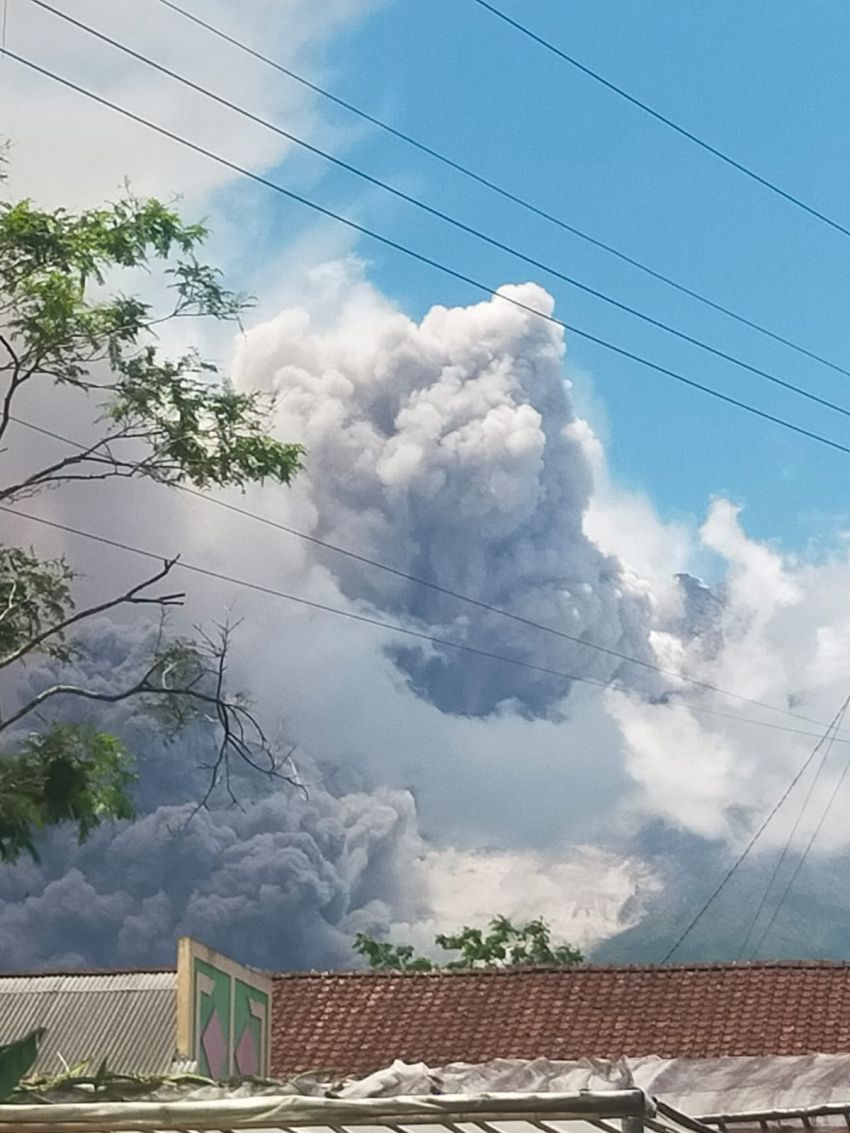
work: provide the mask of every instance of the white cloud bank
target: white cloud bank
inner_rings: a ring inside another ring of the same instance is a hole
[[[12,142],[10,173],[12,191],[52,206],[90,207],[116,195],[126,177],[139,194],[169,195],[180,191],[192,210],[239,175],[6,58],[0,72],[0,99],[12,111],[4,116],[3,133]],[[6,24],[7,48],[239,164],[261,171],[279,164],[288,155],[291,143],[217,104],[31,3],[10,0]],[[55,7],[263,118],[286,122],[291,130],[315,134],[325,128],[312,93],[153,0],[104,4],[96,0],[57,0]],[[225,0],[184,0],[183,6],[226,33],[261,50],[272,44],[278,62],[316,78],[325,47],[334,34],[378,5],[376,0],[286,0],[257,0],[237,6]]]

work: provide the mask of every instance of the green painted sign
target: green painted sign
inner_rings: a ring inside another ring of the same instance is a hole
[[[200,1074],[218,1081],[239,1077],[266,1077],[269,1072],[269,1046],[272,984],[268,976],[242,966],[188,938],[183,938],[178,949],[178,1045],[180,1053],[195,1060]]]

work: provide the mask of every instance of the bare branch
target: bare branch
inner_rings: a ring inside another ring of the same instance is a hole
[[[38,471],[16,484],[0,489],[0,500],[7,500],[32,493],[50,484],[56,484],[73,480],[89,480],[104,479],[119,475],[131,476],[137,474],[150,461],[150,457],[142,461],[125,461],[113,454],[110,446],[119,441],[150,440],[146,434],[128,426],[123,429],[99,440],[87,447],[80,446],[78,451]],[[108,467],[109,471],[102,473],[85,473],[81,475],[66,473],[66,470],[86,463]]]
[[[15,611],[16,605],[15,599],[18,586],[18,580],[13,580],[9,589],[9,596],[5,608],[0,615],[0,623]]]
[[[223,695],[226,675],[226,657],[234,625],[228,622],[218,625],[218,640],[202,629],[197,629],[199,637],[207,649],[212,663],[209,675],[215,679],[214,705],[215,715],[221,734],[214,760],[201,766],[210,773],[206,791],[180,827],[184,830],[201,809],[206,809],[216,789],[222,782],[231,801],[236,806],[240,805],[231,782],[231,757],[235,755],[243,763],[254,771],[298,789],[308,798],[308,792],[300,779],[292,758],[295,748],[294,744],[282,758],[276,756],[258,720],[246,705],[226,699]],[[209,703],[210,695],[201,693],[197,695],[202,703]],[[189,695],[195,695],[188,686],[184,691]]]
[[[150,595],[143,593],[149,588],[165,578],[171,571],[178,561],[178,556],[163,562],[163,567],[153,575],[132,587],[122,594],[78,612],[49,627],[23,643],[11,653],[0,659],[0,669],[14,663],[49,639],[64,632],[70,627],[108,610],[124,604],[138,605],[151,604],[163,607],[181,605],[186,597],[183,591],[160,595]],[[0,728],[7,726],[3,723]]]
[[[2,345],[8,354],[12,364],[17,371],[21,368],[21,361],[10,341],[5,335],[0,334],[0,345]]]
[[[2,438],[11,420],[11,413],[13,400],[18,389],[31,375],[22,370],[22,362],[7,337],[0,333],[0,342],[9,355],[11,362],[11,375],[8,388],[4,397],[0,414],[0,438]]]
[[[35,711],[49,700],[57,696],[66,695],[93,701],[112,704],[119,703],[146,691],[143,680],[126,689],[113,693],[104,693],[80,686],[67,684],[57,684],[43,690],[17,711],[0,723],[0,732],[4,731]]]
[[[227,656],[232,626],[220,625],[218,640],[205,633],[200,635],[211,663],[176,686],[168,682],[169,672],[178,667],[179,661],[163,670],[161,653],[157,653],[151,665],[136,681],[121,690],[105,692],[79,685],[58,683],[43,690],[6,719],[0,722],[0,734],[40,709],[49,701],[64,696],[105,704],[117,704],[136,697],[163,701],[172,705],[182,700],[197,706],[204,717],[218,728],[219,736],[214,760],[205,766],[211,773],[207,789],[196,810],[207,806],[213,793],[223,780],[230,799],[238,805],[231,781],[231,761],[235,757],[253,770],[307,793],[292,762],[292,748],[282,759],[275,755],[258,720],[247,705],[226,695]],[[199,677],[208,677],[213,685],[209,692],[199,687]],[[173,562],[164,564],[160,578],[173,566]],[[152,579],[134,589],[138,591],[156,580]],[[290,773],[283,770],[288,764]]]

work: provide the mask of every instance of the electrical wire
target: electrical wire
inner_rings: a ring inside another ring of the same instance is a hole
[[[608,682],[524,661],[518,658],[500,654],[433,635],[303,597],[179,559],[175,563],[175,568],[221,581],[318,610],[413,638],[518,667],[542,674],[606,689],[611,687]],[[162,563],[173,557],[141,548],[129,543],[103,536],[1,504],[0,511],[65,533]]]
[[[776,386],[850,419],[850,408],[833,402],[689,334],[563,272],[472,226],[309,142],[203,86],[53,6],[45,0],[29,0],[35,5],[136,60],[252,122],[280,136],[311,153],[455,228],[607,304]]]
[[[725,712],[702,705],[697,705],[687,701],[687,708],[690,713],[705,714],[730,721],[752,725],[787,733],[810,739],[819,739],[819,733],[731,713]],[[795,713],[772,706],[774,711],[783,713],[791,717],[808,721],[821,727],[825,726],[822,722],[809,717],[799,717]],[[850,737],[846,733],[839,736],[833,733],[834,742],[846,744],[850,743]],[[733,697],[738,695],[722,689],[716,689],[719,694]],[[758,702],[762,707],[769,707],[769,705]],[[683,676],[683,680],[689,679]]]
[[[515,658],[468,646],[432,635],[423,633],[376,619],[356,614],[351,611],[348,611],[310,600],[300,596],[293,595],[243,579],[238,578],[195,564],[179,562],[176,565],[181,569],[203,575],[271,595],[325,612],[344,617],[440,645],[444,647],[452,648],[504,663],[515,665],[541,673],[557,676],[567,680],[577,681],[602,687],[607,687],[605,682],[597,681],[592,678],[581,677],[575,674],[571,674],[522,661]],[[332,216],[334,219],[340,220],[342,223],[348,224],[350,227],[357,227],[363,233],[382,242],[398,248],[400,249],[442,270],[450,270],[359,226],[355,226],[353,223],[328,211],[262,178],[257,175],[236,166],[209,151],[206,150],[172,133],[159,126],[135,115],[121,107],[90,92],[33,63],[29,60],[14,54],[10,54],[17,61],[51,78],[78,91],[140,123],[161,133],[195,150],[197,152],[209,157],[255,180],[276,189],[277,191],[280,191],[301,203],[307,204],[309,207],[317,208],[326,215]],[[668,962],[725,886],[728,881],[741,864],[782,805],[806,768],[810,763],[819,748],[823,738],[814,749],[801,769],[792,780],[785,792],[751,839],[746,848],[699,912],[692,920],[689,925],[665,955],[661,964]],[[618,91],[620,94],[724,160],[733,165],[776,192],[811,213],[815,216],[850,236],[850,231],[834,222],[822,214],[804,204],[642,104],[592,72],[587,72],[600,81]],[[120,541],[107,538],[17,510],[0,505],[0,510],[17,516],[18,518],[23,518],[36,523],[47,525],[47,526],[79,537],[82,537],[105,545],[124,550],[144,557],[161,560],[164,556],[148,551]],[[583,335],[591,340],[614,349],[627,357],[632,357],[643,364],[650,365],[652,368],[660,370],[662,373],[667,373],[697,388],[731,402],[731,403],[755,413],[775,423],[783,425],[812,438],[824,442],[843,451],[848,451],[846,448],[825,438],[822,438],[755,409],[755,408],[723,396],[725,396],[707,387],[702,387],[695,383],[656,366],[586,334],[576,328],[566,327],[566,324],[561,324],[573,333]],[[756,949],[758,950],[766,933],[769,931],[803,865],[836,798],[838,791],[850,769],[850,759],[847,762],[841,777],[839,779],[793,875]],[[532,38],[539,39],[532,33],[529,32],[513,21],[484,0],[475,0],[483,6],[532,36]],[[480,284],[475,281],[462,276],[457,273],[452,272],[455,277],[463,279],[466,282],[480,288],[497,297],[507,298],[498,294],[497,292]],[[647,318],[647,320],[675,334],[679,332],[665,326],[629,308],[623,308],[641,318]],[[254,117],[234,105],[218,98],[210,92],[202,91],[210,97],[216,98],[217,101],[223,102],[226,105],[239,112],[248,115],[250,117]],[[763,373],[760,375],[768,378],[769,380],[777,380],[781,384],[804,396],[811,396],[805,391],[800,390]],[[419,204],[422,207],[429,208],[429,207],[403,194],[401,194],[390,186],[381,186],[392,192],[405,197],[413,203]],[[840,412],[847,412],[843,407],[838,407],[827,402],[823,402],[821,399],[812,398]],[[118,44],[115,41],[108,40],[120,49],[128,51],[131,54],[143,59],[130,49]],[[40,0],[33,0],[36,3],[55,12],[58,15],[65,16]],[[183,81],[196,89],[204,90],[191,83],[188,80],[184,80],[182,77],[167,71],[180,81]],[[505,245],[495,244],[512,254],[521,256],[521,254]],[[687,339],[715,353],[720,353],[690,337]],[[369,176],[347,165],[347,163],[339,163],[343,164],[352,171],[373,181]],[[553,269],[547,268],[545,265],[535,263],[542,270],[552,272],[552,274],[558,274]],[[489,238],[463,225],[464,229],[485,239]],[[442,219],[448,220],[451,223],[458,223],[443,214],[439,214],[434,210],[428,210],[440,215]],[[78,25],[106,40],[108,37],[100,36],[100,34],[92,29],[85,28],[85,25]],[[564,55],[567,60],[581,69],[588,70]],[[736,364],[741,364],[736,359],[720,354],[720,356],[726,358]],[[537,311],[534,311],[532,308],[525,308],[534,314],[540,315],[541,317],[548,317]],[[843,706],[843,710],[840,713],[841,720],[846,710],[849,697]],[[144,60],[161,70],[167,70],[149,60]],[[583,286],[563,276],[566,282],[573,283],[576,286]],[[551,627],[538,627],[538,628],[545,628],[558,634],[559,631],[551,630]],[[329,160],[338,160],[324,154],[320,155],[327,157]],[[262,123],[270,128],[274,128],[270,123]],[[321,151],[315,150],[315,147],[307,146],[319,154]],[[299,143],[307,145],[307,143],[300,143],[299,139],[292,138]],[[552,47],[558,54],[563,54]],[[608,301],[605,296],[598,296]],[[554,322],[559,322],[559,320],[549,319]],[[213,501],[221,504],[223,501]],[[479,604],[473,599],[467,599]],[[754,373],[761,373],[753,369]],[[525,305],[514,304],[525,307]],[[544,43],[545,46],[552,46]],[[495,612],[502,612],[495,609]],[[253,516],[254,518],[264,518]],[[194,493],[199,495],[202,493]],[[232,506],[226,504],[224,506]],[[242,509],[234,509],[234,510],[242,510]],[[402,573],[402,572],[394,572],[394,573]],[[72,20],[75,23],[79,22]],[[528,261],[534,263],[534,261]]]
[[[773,331],[655,269],[531,202],[467,166],[313,82],[170,0],[156,0],[163,6],[320,96],[389,134],[527,211],[631,266],[660,282],[811,360],[850,378],[850,369],[835,362]]]
[[[177,561],[176,566],[185,570],[254,590],[260,593],[286,599],[321,611],[347,617],[353,621],[360,622],[396,632],[412,637],[487,658],[518,666],[549,675],[560,676],[564,679],[592,685],[604,689],[612,687],[605,682],[579,676],[539,665],[533,665],[514,657],[509,657],[471,646],[465,646],[456,641],[452,641],[383,621],[347,611],[302,597],[288,594],[283,591],[231,576],[219,571],[214,571],[198,564]],[[82,538],[160,562],[165,556],[113,539],[98,535],[55,521],[17,510],[6,505],[0,504],[0,510],[14,516]],[[742,723],[767,727],[772,730],[786,732],[796,735],[812,735],[780,724],[773,724],[742,716],[735,716],[731,714],[718,712],[712,708],[689,706],[689,710],[721,717]],[[14,418],[17,424],[23,424],[33,428],[38,432],[64,440],[60,435],[39,426],[32,425],[18,418]],[[223,504],[223,501],[217,501],[211,496],[206,496],[191,489],[189,493],[214,504]],[[250,518],[263,520],[252,512],[246,512]],[[670,953],[672,953],[684,937],[681,937]],[[838,743],[846,743],[850,741],[838,738]],[[76,442],[66,442],[78,448]],[[836,741],[835,730],[831,740]],[[734,696],[733,692],[724,695]],[[493,612],[499,612],[495,606]],[[292,529],[292,534],[298,534]],[[717,689],[720,693],[725,690]],[[829,727],[832,729],[834,721]]]
[[[577,328],[524,304],[423,255],[395,242],[286,189],[156,124],[151,122],[15,53],[9,53],[16,61],[158,133],[233,170],[339,222],[481,290],[494,297],[500,298],[529,313],[579,334],[586,334]],[[585,335],[600,344],[641,363],[740,407],[761,417],[844,452],[850,452],[845,446],[731,398],[637,356],[601,339]],[[785,711],[763,702],[751,702],[772,711]],[[785,713],[808,722],[817,723],[810,718],[794,713]],[[734,696],[738,695],[706,685],[711,690]],[[638,659],[623,657],[638,664]]]
[[[336,212],[224,157],[54,72],[15,52],[7,51],[7,57],[42,75],[203,156],[306,207],[414,260],[543,320],[684,385],[834,450],[850,455],[850,447],[697,381],[554,316],[541,311],[468,275]]]
[[[803,852],[772,914],[753,951],[753,959],[758,955],[771,931],[781,910],[785,903],[832,808],[850,770],[850,758],[849,756]],[[850,701],[849,697],[843,706],[842,719]]]
[[[329,213],[320,206],[316,206],[311,202],[299,197],[259,176],[241,168],[210,152],[206,151],[192,143],[146,120],[142,119],[121,107],[106,100],[56,75],[21,57],[14,55],[13,57],[18,61],[60,82],[97,101],[102,103],[132,119],[150,127],[159,132],[189,147],[242,173],[251,178],[278,190],[288,196],[293,196],[296,200],[314,207],[340,221],[354,227],[368,235],[373,236],[383,242],[387,242],[385,238],[373,233],[358,226],[344,218],[340,217],[333,213]],[[448,591],[446,588],[440,588],[435,584],[429,583],[425,580],[413,578],[415,576],[407,576],[410,581],[414,581],[420,584],[429,586],[433,589],[442,589],[453,597],[473,602],[480,605],[486,606],[467,596],[460,595],[455,592]],[[641,660],[642,659],[628,657],[627,655],[619,654],[614,651],[605,649],[605,647],[599,647],[589,643],[578,640],[577,643],[602,649],[618,657],[622,660],[637,664],[642,664],[651,668],[658,668],[648,663]],[[559,325],[566,325],[541,312],[538,312],[524,304],[520,304],[515,301],[508,299],[511,302],[532,313],[551,321],[558,322]],[[705,682],[699,682],[692,678],[682,678],[693,683],[698,684],[711,691],[720,692],[726,695],[739,695],[727,692]],[[542,629],[566,637],[570,640],[576,640],[571,635],[567,635],[551,627],[547,627],[529,621],[528,623],[537,628]],[[460,277],[492,295],[499,295],[495,291],[465,277]],[[749,702],[773,711],[785,711],[767,703],[750,700]],[[377,566],[381,569],[389,570],[397,574],[403,574],[403,573],[372,560],[370,565]],[[330,549],[357,557],[354,552],[350,552],[344,549],[327,544]],[[516,615],[511,615],[504,611],[499,611],[496,607],[491,607],[492,612],[499,612],[516,620],[525,620]],[[234,505],[225,504],[223,501],[213,501],[223,506],[228,507],[232,510],[239,511],[245,509],[239,509]],[[426,260],[430,265],[439,267],[443,270],[446,270],[453,274],[452,269],[446,269],[441,265],[437,265],[434,261]],[[399,250],[403,250],[416,257],[421,258],[418,253],[412,252],[408,249],[401,248],[393,243],[392,246],[399,247]],[[798,718],[817,723],[817,721],[811,721],[810,718],[801,716],[798,714],[786,713],[789,715],[794,715]],[[251,513],[253,518],[259,519],[264,522],[272,523],[264,517],[257,516]],[[307,536],[302,533],[291,531],[291,533],[300,535],[306,538],[312,538],[315,542],[315,537]],[[668,671],[666,675],[675,676],[680,679],[682,675]],[[66,443],[73,443],[62,437],[57,434],[57,438],[66,441]],[[832,443],[824,438],[814,438],[826,441],[826,443]],[[797,431],[796,427],[786,423],[788,426]],[[849,451],[843,446],[839,446],[844,451]],[[502,298],[508,298],[504,296],[498,296]],[[583,333],[576,330],[575,333]],[[761,411],[753,410],[758,413]],[[652,363],[646,363],[652,366]]]
[[[177,568],[311,608],[424,641],[548,675],[605,689],[614,687],[609,683],[595,678],[580,676],[467,645],[322,603],[192,563],[177,559],[173,565]],[[140,548],[122,541],[99,535],[5,505],[0,504],[0,511],[80,538],[159,562],[167,561],[168,556]],[[797,735],[812,735],[798,729],[718,712],[706,707],[700,707],[697,711]],[[838,738],[837,742],[850,743],[850,739]]]
[[[831,753],[836,733],[834,728],[830,735],[823,754],[786,840],[774,866],[758,905],[752,917],[739,949],[737,959],[741,960],[757,925],[792,845],[800,825]],[[757,945],[752,958],[758,950]]]
[[[843,718],[847,700],[835,714],[823,736],[817,742],[778,800],[761,823],[737,858],[725,873],[718,884],[660,960],[660,966],[667,964],[699,923],[743,863],[810,765],[831,732]]]
[[[850,236],[850,229],[749,167],[703,139],[592,69],[506,13],[487,0],[472,0],[478,5],[584,74],[678,134],[780,197],[845,236]]]
[[[822,727],[822,722],[766,702],[724,689],[718,686],[624,653],[525,617],[399,569],[350,549],[287,525],[256,512],[213,496],[184,484],[174,484],[174,489],[213,505],[357,562],[527,627],[547,633],[570,642],[713,693]],[[689,709],[740,722],[764,726],[815,739],[817,734],[750,718],[719,712],[708,707],[688,705]],[[12,414],[9,418],[22,427],[60,442],[79,451],[84,451],[86,446],[56,431]],[[838,742],[850,743],[850,738]]]

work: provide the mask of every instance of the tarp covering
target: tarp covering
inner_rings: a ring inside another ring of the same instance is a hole
[[[476,1065],[458,1062],[437,1068],[395,1062],[391,1067],[345,1085],[339,1092],[343,1097],[372,1097],[399,1094],[500,1092],[505,1091],[550,1092],[598,1091],[636,1087],[693,1116],[804,1108],[831,1103],[850,1103],[850,1055],[813,1055],[782,1057],[732,1057],[704,1060],[661,1059],[654,1056],[616,1061],[586,1060],[579,1062],[498,1060]]]
[[[817,1122],[819,1128],[848,1128],[850,1109],[850,1055],[814,1055],[810,1056],[671,1060],[652,1057],[615,1061],[497,1060],[482,1064],[454,1063],[437,1068],[400,1062],[362,1079],[336,1083],[304,1077],[290,1084],[248,1081],[232,1086],[153,1083],[146,1100],[106,1102],[97,1098],[68,1104],[66,1096],[56,1103],[0,1105],[0,1133],[104,1133],[115,1130],[151,1130],[290,1129],[308,1126],[324,1129],[423,1126],[452,1133],[461,1125],[477,1133],[491,1133],[494,1121],[506,1133],[510,1124],[530,1120],[554,1122],[653,1116],[649,1096],[681,1113],[662,1112],[666,1127],[681,1133],[690,1118],[773,1113],[778,1110],[800,1111],[831,1105],[844,1109]],[[529,1133],[532,1126],[515,1124],[511,1128]],[[795,1127],[795,1122],[782,1120],[781,1127]]]

